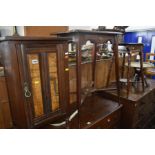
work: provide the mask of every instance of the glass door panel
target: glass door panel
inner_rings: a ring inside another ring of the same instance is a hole
[[[56,53],[49,53],[48,56],[49,72],[50,80],[50,84],[51,98],[51,102],[52,102],[51,106],[51,110],[54,111],[58,110],[60,108],[59,101],[59,96],[58,83],[58,79],[57,64],[57,57]]]
[[[28,54],[28,61],[30,74],[31,80],[32,93],[33,97],[34,110],[35,116],[36,117],[42,116],[44,114],[43,105],[42,89],[41,82],[40,71],[39,58],[38,54]]]

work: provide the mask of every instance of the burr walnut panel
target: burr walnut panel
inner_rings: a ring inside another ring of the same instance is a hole
[[[43,106],[42,91],[41,81],[40,74],[39,58],[40,57],[36,54],[29,54],[28,57],[29,66],[31,79],[32,91],[33,97],[34,109],[35,113],[35,117],[37,117],[43,115]]]
[[[57,66],[57,58],[56,53],[49,53],[48,56],[49,71],[50,81],[51,98],[52,103],[51,105],[52,111],[58,110],[59,108],[59,94],[58,85],[58,81]]]

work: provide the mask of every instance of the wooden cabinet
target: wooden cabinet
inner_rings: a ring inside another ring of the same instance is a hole
[[[68,68],[67,45],[68,39],[61,38],[43,37],[6,37],[5,39],[1,40],[0,45],[3,60],[2,63],[5,68],[6,78],[8,89],[13,120],[14,128],[36,128],[40,127],[61,117],[65,116],[66,110],[66,105],[69,99],[68,94],[69,85],[68,83],[69,79]]]

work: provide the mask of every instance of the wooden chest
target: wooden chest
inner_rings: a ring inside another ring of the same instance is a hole
[[[130,91],[129,96],[130,97],[126,98],[126,93],[121,93],[120,102],[123,106],[122,111],[121,128],[138,128],[140,129],[145,128],[149,128],[152,123],[152,121],[155,117],[155,81],[153,80],[148,80],[149,86],[149,87],[145,89],[145,92],[132,90]],[[108,97],[114,99],[112,100],[116,100],[116,94],[114,93],[109,93],[105,92],[105,95]]]

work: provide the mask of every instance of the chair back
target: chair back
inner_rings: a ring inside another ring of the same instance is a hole
[[[146,62],[155,63],[154,57],[155,59],[155,53],[146,53]],[[153,59],[151,61],[150,57],[153,56]]]

